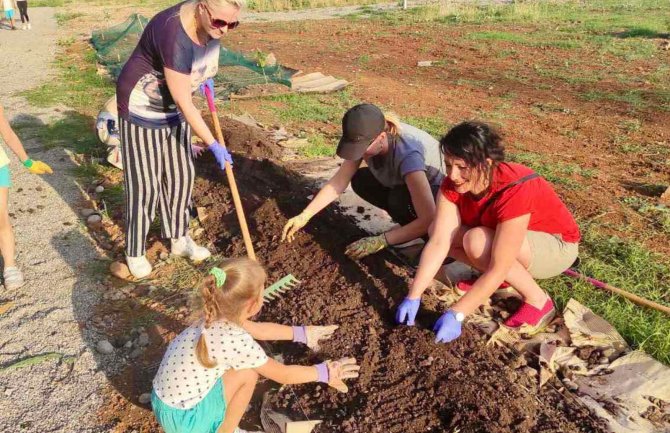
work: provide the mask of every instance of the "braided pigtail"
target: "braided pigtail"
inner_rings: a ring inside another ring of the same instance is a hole
[[[211,270],[209,275],[204,279],[196,296],[196,305],[199,310],[199,319],[202,324],[202,331],[195,348],[196,357],[200,364],[207,368],[213,368],[217,366],[216,362],[210,358],[206,339],[207,331],[215,322],[225,321],[237,324],[241,323],[243,314],[248,306],[255,302],[263,302],[261,297],[266,278],[266,274],[261,265],[254,261],[243,258],[226,260],[216,268]]]
[[[218,364],[210,359],[205,335],[206,331],[216,319],[217,315],[216,300],[215,302],[214,291],[216,289],[214,277],[208,275],[205,279],[200,290],[200,296],[202,300],[202,308],[204,319],[203,329],[196,346],[196,356],[198,361],[206,368],[214,368]]]

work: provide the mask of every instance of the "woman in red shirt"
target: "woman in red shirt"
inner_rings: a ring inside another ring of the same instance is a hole
[[[500,286],[511,285],[524,297],[524,303],[504,324],[516,328],[526,324],[528,332],[537,331],[547,324],[555,314],[553,302],[546,292],[537,284],[536,279],[549,278],[560,274],[572,264],[577,257],[580,234],[574,218],[548,182],[523,165],[505,162],[501,136],[487,124],[478,122],[463,122],[450,130],[439,142],[445,158],[447,176],[443,182],[438,200],[436,217],[430,229],[430,239],[422,253],[418,271],[407,296],[397,309],[396,322],[412,325],[419,307],[421,296],[448,255],[481,271],[481,276],[472,282],[459,282],[459,289],[466,293],[435,324],[436,342],[451,342],[461,334],[461,322],[495,292]]]

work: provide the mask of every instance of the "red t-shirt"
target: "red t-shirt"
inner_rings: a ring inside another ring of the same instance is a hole
[[[489,205],[481,216],[481,209],[491,196],[507,185],[523,177],[533,173],[531,169],[520,164],[512,163],[500,163],[494,171],[492,185],[488,193],[477,201],[470,193],[460,194],[455,191],[449,178],[445,178],[441,186],[441,190],[445,198],[457,205],[461,218],[462,224],[472,227],[483,226],[495,229],[498,223],[527,214],[531,214],[528,230],[560,235],[565,242],[572,243],[579,242],[580,238],[579,228],[570,212],[558,196],[549,182],[540,177],[532,179],[509,188],[500,194],[497,199]]]

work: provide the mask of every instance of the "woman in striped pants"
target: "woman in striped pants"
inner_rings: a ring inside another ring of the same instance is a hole
[[[153,269],[146,257],[146,236],[158,210],[160,214],[162,237],[171,239],[171,253],[198,261],[206,259],[211,254],[206,248],[196,245],[188,234],[192,190],[194,182],[194,169],[191,145],[191,130],[202,139],[213,153],[220,167],[224,169],[226,161],[232,164],[230,154],[215,139],[192,100],[193,92],[205,85],[213,90],[212,77],[217,73],[221,37],[238,25],[238,16],[244,0],[191,0],[171,7],[155,15],[147,25],[135,50],[124,67],[117,82],[117,98],[120,136],[125,178],[126,202],[126,260],[131,273],[137,278],[145,278]]]

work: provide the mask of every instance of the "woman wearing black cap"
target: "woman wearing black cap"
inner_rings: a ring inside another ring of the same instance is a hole
[[[361,239],[349,245],[345,251],[352,259],[359,259],[379,251],[390,245],[402,244],[426,235],[435,213],[435,197],[444,176],[438,141],[424,131],[403,123],[393,116],[383,112],[373,104],[360,104],[347,111],[342,120],[343,134],[337,149],[337,155],[345,160],[336,173],[319,192],[302,213],[288,221],[283,230],[282,239],[292,241],[296,232],[305,226],[312,217],[332,202],[351,184],[354,191],[361,197],[373,205],[387,211],[394,221],[400,224],[387,232]],[[368,166],[359,168],[364,159]]]

